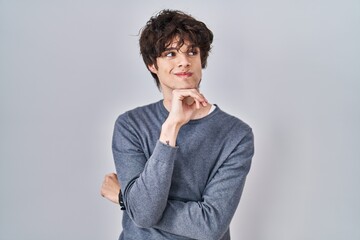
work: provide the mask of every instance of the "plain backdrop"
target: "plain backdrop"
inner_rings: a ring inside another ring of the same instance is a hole
[[[166,8],[182,10],[205,22],[215,35],[213,47],[202,81],[201,90],[211,102],[248,123],[254,130],[256,152],[240,204],[231,224],[232,240],[360,240],[360,49],[360,2],[356,0],[313,0],[291,1],[280,0],[226,1],[191,1],[49,0],[0,0],[0,240],[117,239],[121,230],[121,212],[118,207],[102,198],[99,193],[102,180],[106,173],[115,171],[111,150],[111,140],[114,123],[118,115],[129,109],[159,100],[161,96],[143,63],[138,48],[138,33],[149,18],[160,10]]]

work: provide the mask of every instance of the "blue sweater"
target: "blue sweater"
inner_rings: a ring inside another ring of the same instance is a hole
[[[239,119],[224,112],[218,107],[204,118],[190,121],[180,129],[177,139],[177,147],[172,147],[158,141],[162,125],[169,114],[161,101],[132,110],[120,115],[115,124],[113,139],[113,152],[116,169],[121,187],[126,208],[122,219],[123,230],[119,238],[121,240],[142,240],[183,239],[226,240],[230,239],[229,225],[238,205],[254,152],[253,134],[251,128]]]

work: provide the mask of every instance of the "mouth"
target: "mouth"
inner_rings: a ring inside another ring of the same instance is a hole
[[[191,77],[193,74],[190,72],[181,72],[179,73],[175,73],[176,76],[184,78]]]

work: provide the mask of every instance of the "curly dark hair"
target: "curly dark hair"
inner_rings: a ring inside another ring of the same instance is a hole
[[[213,40],[213,33],[204,23],[181,11],[175,10],[162,10],[148,21],[142,30],[139,41],[140,48],[140,52],[147,67],[154,64],[157,69],[156,58],[161,56],[161,55],[170,44],[175,37],[179,38],[179,40],[177,48],[180,49],[185,41],[189,41],[194,47],[199,47],[200,51],[201,62],[202,68],[205,68],[207,64],[207,58],[211,49],[211,45]],[[156,74],[149,71],[155,80],[158,88],[160,89],[160,83]]]

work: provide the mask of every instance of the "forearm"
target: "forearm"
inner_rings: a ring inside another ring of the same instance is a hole
[[[160,220],[161,217],[166,206],[169,192],[174,165],[174,161],[177,149],[158,142],[151,157],[147,161],[142,172],[136,177],[127,183],[123,190],[125,207],[129,215],[136,224],[142,227],[150,227]],[[121,171],[119,174],[121,180]]]
[[[174,164],[174,148],[176,145],[176,141],[181,125],[168,118],[163,124],[161,130],[159,140],[152,155],[146,164],[143,171],[137,179],[129,183],[124,195],[125,202],[130,216],[134,222],[143,227],[150,227],[159,221],[166,206],[171,183]]]
[[[178,133],[181,127],[181,125],[173,122],[168,119],[167,119],[162,126],[162,128],[159,140],[163,143],[174,147],[176,146],[176,141]]]
[[[229,225],[239,203],[242,189],[242,185],[233,195],[221,196],[223,198],[199,201],[188,201],[186,202],[174,200],[169,200],[166,208],[161,219],[154,227],[160,230],[172,233],[178,235],[191,238],[203,240],[219,240],[225,234],[229,227]]]

